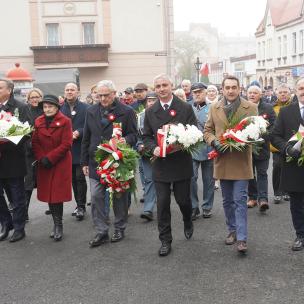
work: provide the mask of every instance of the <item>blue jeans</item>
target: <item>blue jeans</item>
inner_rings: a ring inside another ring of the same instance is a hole
[[[142,163],[144,178],[145,178],[144,183],[144,212],[153,212],[153,209],[156,202],[156,192],[154,182],[152,179],[152,167],[149,159],[145,158],[142,158]]]
[[[203,197],[202,210],[211,210],[213,206],[214,196],[214,191],[215,181],[213,177],[213,160],[197,161],[193,159],[193,169],[194,173],[191,182],[191,195],[192,209],[198,208],[198,201],[199,203],[198,194],[198,187],[197,183],[199,166],[201,166],[201,170],[203,186]]]
[[[259,201],[264,200],[268,201],[268,176],[267,172],[269,164],[269,160],[267,159],[265,160],[253,160],[254,179],[249,180],[248,191],[248,195],[249,199],[257,200]]]
[[[145,176],[143,166],[143,158],[139,158],[138,164],[139,168],[139,173],[142,186],[143,191],[145,191]]]
[[[247,198],[248,180],[220,180],[221,187],[222,191],[223,202],[223,206],[226,219],[226,224],[228,228],[229,232],[236,232],[237,240],[242,241],[247,241]]]

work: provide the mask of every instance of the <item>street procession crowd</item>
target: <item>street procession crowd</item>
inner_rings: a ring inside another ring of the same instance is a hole
[[[194,231],[193,222],[201,216],[207,219],[211,218],[215,191],[221,189],[227,233],[224,243],[228,245],[236,245],[237,252],[244,254],[247,250],[247,209],[256,207],[264,214],[270,207],[268,172],[270,159],[272,154],[272,185],[274,194],[273,203],[278,204],[284,200],[290,202],[290,213],[296,237],[292,245],[293,252],[304,249],[304,165],[299,161],[304,155],[304,143],[299,147],[296,133],[304,135],[304,78],[299,78],[292,89],[285,83],[279,84],[274,90],[270,86],[262,88],[256,80],[243,90],[237,77],[229,75],[223,79],[221,87],[183,80],[179,87],[175,89],[169,75],[161,74],[154,78],[152,87],[142,83],[126,88],[123,93],[118,93],[114,83],[109,80],[103,80],[92,86],[91,94],[81,102],[79,89],[76,83],[65,84],[64,97],[45,95],[36,87],[28,92],[26,103],[14,98],[14,83],[7,79],[0,79],[0,117],[5,112],[16,114],[21,122],[28,122],[34,128],[30,136],[24,136],[18,144],[0,138],[0,241],[18,242],[25,237],[25,226],[29,218],[29,207],[33,191],[37,187],[37,199],[48,204],[46,213],[52,216],[54,224],[50,236],[55,242],[63,239],[63,203],[72,201],[72,191],[77,205],[72,215],[79,221],[85,219],[87,207],[91,205],[91,214],[96,233],[89,243],[92,248],[111,242],[118,242],[124,239],[132,193],[125,191],[112,195],[106,182],[101,182],[96,155],[97,148],[102,142],[111,140],[117,122],[120,127],[117,144],[127,144],[138,153],[138,169],[143,193],[141,218],[146,221],[153,221],[156,208],[160,245],[158,256],[167,256],[171,251],[172,238],[170,201],[172,192],[182,214],[185,238],[190,240]],[[257,152],[249,145],[242,149],[226,149],[222,139],[233,117],[247,118],[261,115],[267,122],[267,130]],[[171,124],[193,125],[202,131],[204,140],[196,150],[189,152],[176,145],[164,156],[158,140],[159,130]],[[114,233],[109,237],[111,207],[114,213]],[[198,189],[202,189],[202,202],[198,196]],[[90,189],[90,200],[86,201],[88,188]],[[113,152],[113,157],[119,159],[119,153]],[[200,171],[203,185],[198,182]],[[110,161],[104,167],[110,166]]]

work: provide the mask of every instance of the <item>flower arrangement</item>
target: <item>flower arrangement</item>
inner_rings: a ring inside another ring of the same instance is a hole
[[[264,142],[262,135],[267,132],[268,121],[262,116],[250,116],[242,119],[232,118],[229,124],[230,128],[228,127],[224,133],[220,136],[219,141],[223,147],[220,152],[216,151],[211,151],[208,155],[208,159],[213,159],[219,156],[219,154],[224,152],[228,150],[231,151],[235,150],[238,151],[242,151],[246,149],[250,144],[257,154],[260,144]]]
[[[187,124],[186,126],[180,123],[178,124],[171,124],[165,125],[160,129],[158,130],[157,135],[157,141],[160,148],[160,156],[165,158],[167,154],[172,153],[178,150],[182,150],[191,153],[198,149],[199,145],[203,142],[203,134],[195,125],[191,125]]]
[[[301,124],[298,131],[290,138],[289,142],[295,142],[294,146],[292,147],[301,152],[300,156],[297,161],[298,166],[303,166],[304,164],[304,128]],[[291,156],[287,156],[286,160],[289,162],[294,160]]]
[[[110,192],[110,202],[113,203],[113,196],[127,191],[128,192],[134,193],[136,189],[135,174],[137,163],[138,154],[127,144],[122,136],[122,129],[120,123],[113,123],[113,130],[112,137],[110,140],[100,144],[97,148],[95,158],[98,164],[97,173],[100,177],[100,182],[106,186],[106,190]]]
[[[0,114],[0,142],[5,142],[10,141],[17,145],[25,135],[29,135],[32,131],[32,127],[30,126],[28,122],[26,122],[22,123],[18,118],[19,117],[18,113],[18,109],[16,109],[15,114],[16,115],[13,115],[9,112],[1,111]]]

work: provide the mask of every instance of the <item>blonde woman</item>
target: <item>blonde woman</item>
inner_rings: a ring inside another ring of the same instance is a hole
[[[213,103],[218,101],[218,90],[216,86],[214,85],[208,85],[207,89],[207,93],[206,102],[209,103]]]
[[[185,102],[187,101],[186,96],[186,95],[183,89],[178,89],[174,91],[174,95],[178,97],[180,99]]]

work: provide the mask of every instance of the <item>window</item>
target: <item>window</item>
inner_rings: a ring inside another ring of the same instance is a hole
[[[282,44],[281,46],[282,42],[282,41],[281,37],[278,37],[277,44],[277,56],[279,59],[282,55],[281,54]]]
[[[53,23],[51,24],[46,24],[47,38],[47,45],[50,46],[55,46],[59,45],[59,24],[57,23]]]
[[[265,41],[263,41],[262,44],[262,50],[263,54],[262,52],[262,58],[265,59],[266,51]]]
[[[297,52],[297,39],[296,32],[293,32],[292,35],[292,54],[296,54]]]
[[[283,38],[283,45],[282,52],[282,56],[285,57],[287,56],[287,35],[284,35]]]
[[[302,30],[301,29],[299,36],[299,52],[303,53],[304,51],[304,31]]]
[[[267,52],[266,50],[267,55],[267,59],[271,59],[272,57],[272,39],[268,39],[267,42]]]
[[[83,43],[86,44],[95,44],[95,35],[94,31],[95,23],[83,23]]]

